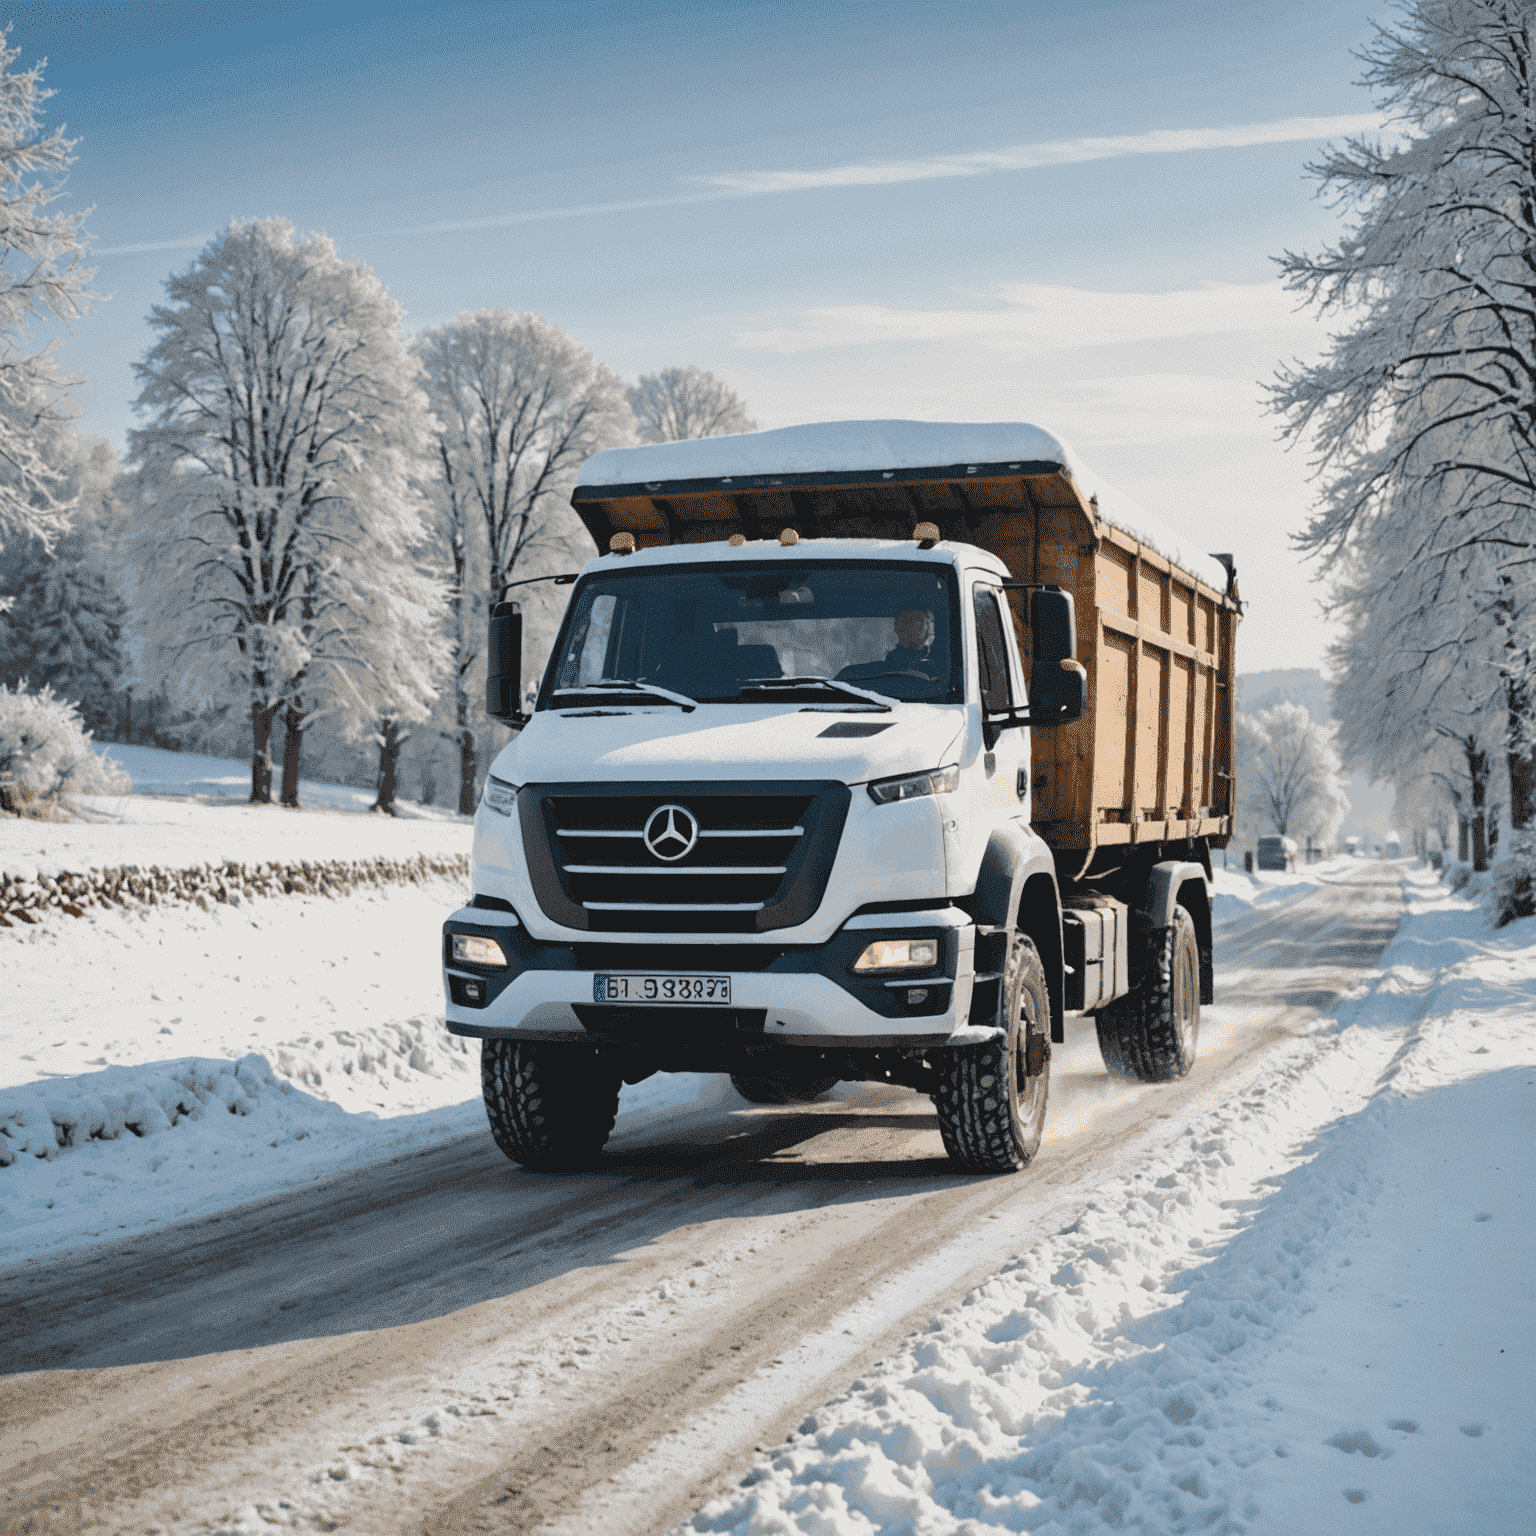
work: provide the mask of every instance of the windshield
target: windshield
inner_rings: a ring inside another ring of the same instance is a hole
[[[896,562],[824,562],[795,565],[776,561],[769,564],[685,565],[601,574],[584,582],[573,599],[541,708],[569,706],[551,693],[620,680],[665,688],[703,703],[795,697],[861,708],[854,691],[817,686],[817,678],[844,683],[893,699],[945,703],[961,699],[953,576],[947,566]]]

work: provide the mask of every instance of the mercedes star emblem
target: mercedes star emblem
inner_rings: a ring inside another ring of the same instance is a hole
[[[696,818],[687,808],[677,804],[664,804],[656,809],[646,821],[643,832],[645,845],[654,856],[663,861],[674,862],[686,856],[696,845],[699,835],[699,826]]]

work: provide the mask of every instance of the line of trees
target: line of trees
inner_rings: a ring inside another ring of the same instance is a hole
[[[1321,502],[1299,542],[1329,577],[1346,631],[1334,654],[1340,741],[1348,757],[1398,786],[1399,804],[1424,827],[1458,826],[1460,853],[1482,869],[1498,854],[1501,826],[1527,868],[1519,882],[1526,911],[1536,795],[1536,588],[1536,66],[1536,16],[1527,0],[1408,0],[1397,28],[1380,29],[1364,56],[1365,80],[1397,132],[1389,143],[1359,138],[1329,150],[1310,170],[1348,220],[1341,239],[1316,254],[1286,253],[1280,261],[1287,285],[1339,326],[1323,358],[1283,370],[1272,389],[1289,438],[1311,444],[1321,481]]]
[[[486,764],[502,739],[478,711],[485,613],[516,581],[569,568],[593,551],[567,500],[579,465],[605,446],[755,430],[735,392],[701,368],[671,368],[628,385],[560,329],[534,314],[488,309],[407,337],[401,308],[368,267],[277,217],[233,223],[167,284],[148,320],[156,339],[136,367],[138,419],[123,466],[107,443],[80,438],[49,346],[28,348],[30,326],[75,322],[92,304],[83,215],[49,212],[74,143],[41,127],[42,71],[16,69],[17,51],[0,43],[0,632],[0,685],[53,688],[99,736],[226,750],[242,738],[251,755],[251,801],[297,806],[306,742],[324,739],[329,761],[376,751],[377,809],[393,811],[403,751],[415,740],[418,796],[437,799],[438,756],[451,753],[456,808],[470,814]],[[566,593],[543,584],[522,588],[531,668],[551,639]]]

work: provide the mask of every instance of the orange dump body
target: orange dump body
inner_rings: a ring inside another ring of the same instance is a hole
[[[956,466],[914,470],[795,475],[577,488],[572,501],[601,550],[618,530],[631,532],[639,547],[730,538],[774,538],[788,526],[803,538],[907,538],[918,521],[935,522],[944,539],[968,542],[1001,557],[1015,579],[1059,584],[1075,597],[1079,657],[1087,672],[1088,711],[1077,724],[1032,731],[1033,825],[1050,846],[1088,858],[1097,848],[1200,838],[1223,847],[1232,829],[1235,635],[1241,612],[1234,578],[1219,591],[1100,517],[1062,465],[1027,464]],[[1016,625],[1027,665],[1030,637],[1021,594],[1013,594]]]

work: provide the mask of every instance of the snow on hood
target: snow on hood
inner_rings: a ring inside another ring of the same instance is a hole
[[[876,778],[944,766],[964,723],[964,707],[900,703],[887,714],[841,712],[817,707],[703,704],[690,715],[665,709],[542,711],[498,757],[492,769],[496,777],[518,784],[606,781],[732,780],[811,778],[854,784]],[[869,737],[825,736],[821,733],[838,724],[886,727]]]
[[[962,464],[1053,464],[1068,470],[1085,499],[1098,496],[1098,517],[1143,543],[1219,592],[1227,591],[1226,568],[1086,467],[1061,437],[1043,428],[1019,422],[965,423],[876,420],[813,423],[765,431],[607,450],[591,457],[578,473],[578,486],[599,487],[686,480],[931,468]]]

